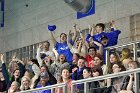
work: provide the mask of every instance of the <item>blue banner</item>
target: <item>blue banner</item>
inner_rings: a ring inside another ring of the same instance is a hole
[[[1,17],[2,15],[1,19],[2,17],[1,23],[1,27],[4,27],[4,0],[1,0]]]

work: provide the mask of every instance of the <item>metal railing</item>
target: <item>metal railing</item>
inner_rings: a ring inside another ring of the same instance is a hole
[[[31,93],[36,92],[42,90],[51,90],[51,93],[55,93],[54,90],[55,88],[62,87],[63,89],[63,93],[66,93],[66,84],[64,83],[59,83],[61,84],[57,84],[44,87],[33,89],[24,91],[20,91],[20,93]],[[18,92],[17,91],[17,93],[18,93]]]

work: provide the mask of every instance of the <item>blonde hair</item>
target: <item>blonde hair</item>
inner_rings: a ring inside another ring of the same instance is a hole
[[[25,88],[23,84],[23,79],[27,79],[30,85],[31,81],[31,79],[27,76],[23,76],[21,80],[21,83],[20,90],[23,90],[21,91],[25,90]]]
[[[121,61],[123,61],[125,59],[130,58],[130,56],[131,52],[129,48],[123,48],[121,54],[122,52],[122,56],[120,60]]]

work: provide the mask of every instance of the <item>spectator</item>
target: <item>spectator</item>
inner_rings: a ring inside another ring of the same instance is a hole
[[[0,93],[2,92],[3,93],[7,92],[6,91],[6,89],[7,85],[2,72],[2,69],[0,67]]]
[[[72,79],[74,80],[78,80],[83,79],[83,74],[82,76],[83,72],[83,71],[86,66],[85,58],[84,57],[80,57],[78,61],[78,66],[77,64],[78,67],[79,68],[75,70],[73,74],[72,72]]]
[[[42,72],[40,75],[40,80],[37,85],[36,88],[39,88],[51,85],[49,81],[49,76],[47,72]],[[38,93],[51,93],[51,90],[40,90],[40,92]],[[37,93],[39,92],[34,92]]]
[[[107,74],[107,66],[103,64],[103,60],[102,56],[98,55],[95,55],[94,60],[94,67],[97,67],[95,66],[102,68],[103,74],[103,75]]]
[[[51,66],[51,72],[54,77],[58,80],[59,79],[61,74],[61,70],[66,67],[70,68],[69,67],[69,64],[66,60],[66,58],[64,54],[60,54],[62,55],[59,55],[59,60],[58,61],[53,63]]]
[[[4,55],[2,53],[1,55],[2,68],[2,72],[4,77],[6,81],[7,87],[8,90],[9,88],[10,87],[12,82],[15,81],[19,83],[20,84],[21,80],[20,82],[20,78],[23,76],[21,76],[21,72],[20,69],[15,69],[13,73],[13,77],[12,75],[11,80],[8,74],[8,71],[6,69],[6,65],[4,61]]]
[[[72,79],[70,77],[70,73],[68,69],[67,68],[63,68],[61,73],[61,77],[59,81],[58,79],[58,83],[66,83],[67,88],[67,92],[65,93],[71,93]],[[63,89],[61,88],[56,88],[55,93],[63,93]]]
[[[31,83],[31,79],[29,77],[25,76],[23,76],[21,80],[21,84],[20,89],[21,91],[28,90],[30,89]]]
[[[20,92],[18,91],[20,91],[19,86],[20,88],[20,85],[17,81],[13,81],[8,91],[8,93]]]
[[[103,93],[105,85],[105,81],[103,80],[99,80],[101,81],[93,81],[91,85],[91,89],[90,93]],[[92,74],[93,78],[96,77],[104,75],[103,74],[102,68],[98,66],[95,66],[92,70]]]
[[[107,86],[113,86],[111,87],[112,89],[110,93],[116,93],[117,91],[117,93],[121,91],[122,90],[126,89],[127,84],[125,83],[127,82],[126,79],[127,81],[126,76],[119,76],[121,77],[117,77],[110,79],[107,80]],[[113,63],[112,68],[112,73],[118,73],[122,71],[125,71],[125,69],[123,65],[122,66],[121,62],[115,62],[117,63]]]
[[[97,54],[96,49],[95,47],[90,47],[88,50],[88,55],[85,55],[85,58],[87,63],[87,67],[94,67],[94,63],[91,61],[94,60],[95,55]]]
[[[118,62],[120,62],[120,58],[118,53],[116,52],[111,52],[109,56],[108,69],[108,73],[111,73],[112,68],[111,68],[113,64],[113,63]]]
[[[36,57],[38,61],[40,67],[41,65],[42,67],[43,62],[50,67],[51,63],[50,64],[50,60],[54,60],[55,59],[54,56],[53,52],[49,51],[49,48],[50,44],[47,40],[47,42],[44,42],[43,45],[43,50],[41,53],[42,44],[39,44],[39,46],[37,50],[37,56]],[[48,63],[48,61],[49,61],[49,62]]]
[[[126,48],[123,48],[121,52],[121,56],[120,60],[126,69],[128,69],[128,64],[131,60],[132,62],[131,56],[130,58],[131,53],[130,49]]]
[[[66,57],[66,59],[69,63],[70,65],[72,62],[72,53],[71,53],[69,48],[67,44],[67,35],[65,33],[61,33],[60,38],[60,43],[58,43],[54,37],[52,32],[50,30],[52,41],[53,39],[53,43],[59,55],[62,54],[64,54]]]
[[[79,66],[77,66],[80,55],[78,53],[74,53],[73,56],[73,61],[71,66],[70,67],[70,71],[69,69],[70,73],[72,73],[79,68],[77,67]]]

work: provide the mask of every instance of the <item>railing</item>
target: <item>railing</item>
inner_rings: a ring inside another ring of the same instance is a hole
[[[36,93],[41,93],[36,91],[45,90],[51,90],[51,93],[55,93],[54,90],[56,87],[62,87],[63,89],[63,93],[66,93],[66,84],[64,83],[59,83],[61,84],[57,84],[44,87],[33,89],[24,91],[20,91],[20,93],[31,93],[35,92]],[[17,91],[17,93],[18,93],[18,92]]]
[[[108,78],[112,78],[122,76],[133,74],[134,74],[134,78],[135,82],[134,80],[135,88],[135,93],[139,93],[139,78],[140,68],[138,68],[133,70],[121,72],[114,74],[109,74],[102,76],[91,78],[85,79],[74,81],[72,83],[72,88],[71,93],[75,93],[75,89],[74,85],[75,86],[78,84],[84,84],[84,93],[88,93],[87,83],[89,82],[102,80],[106,80]],[[61,84],[52,85],[41,88],[34,89],[25,91],[21,91],[20,93],[28,93],[32,92],[30,93],[41,90],[46,90],[51,89],[51,93],[54,93],[54,89],[57,87],[63,87],[63,93],[67,93],[66,83],[65,85],[65,83],[61,83]],[[127,44],[119,45],[111,47],[106,48],[107,52],[106,50],[106,57],[107,55],[106,60],[106,62],[108,62],[109,50],[111,49],[123,47],[131,45],[133,45],[133,48],[134,60],[138,59],[137,58],[137,49],[136,44],[140,43],[140,42],[136,42],[138,41],[134,42],[131,42]]]

